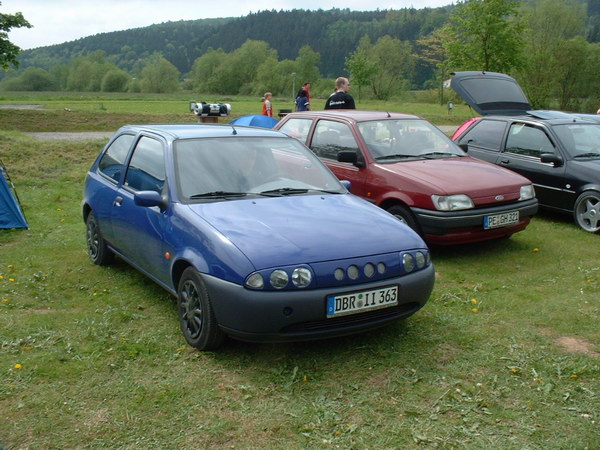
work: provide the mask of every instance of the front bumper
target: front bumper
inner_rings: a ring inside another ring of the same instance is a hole
[[[533,199],[525,201],[492,207],[448,212],[412,208],[412,212],[414,213],[421,228],[422,235],[428,243],[437,244],[453,244],[468,243],[494,239],[513,234],[526,228],[531,218],[538,210],[538,199]],[[484,216],[507,213],[519,211],[519,222],[508,226],[484,230]]]
[[[209,275],[203,274],[218,323],[225,333],[237,339],[254,342],[283,342],[313,340],[348,335],[383,326],[393,321],[408,317],[425,305],[433,289],[435,273],[431,263],[428,267],[404,276],[346,287],[300,290],[276,291],[254,291]],[[399,304],[393,307],[329,319],[326,318],[326,298],[330,295],[336,295],[350,291],[357,291],[380,288],[396,284],[399,288]]]

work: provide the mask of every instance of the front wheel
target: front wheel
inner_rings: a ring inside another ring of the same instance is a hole
[[[586,231],[596,233],[600,231],[600,193],[593,191],[584,191],[578,198],[575,203],[574,212],[574,217],[577,224]]]
[[[387,213],[388,212],[393,215],[399,220],[407,225],[419,234],[420,232],[418,225],[414,216],[408,208],[400,205],[393,205],[387,209]]]
[[[178,286],[178,307],[180,327],[188,344],[196,348],[201,351],[208,350],[213,350],[219,347],[223,342],[225,335],[219,327],[212,307],[208,292],[200,274],[193,268],[189,266],[183,273]]]

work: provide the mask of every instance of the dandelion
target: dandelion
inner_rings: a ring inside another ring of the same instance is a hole
[[[8,281],[10,282],[14,282],[17,281],[13,278],[9,278]]]
[[[4,276],[2,275],[0,275],[0,280],[3,280],[4,278]]]
[[[471,311],[473,313],[477,313],[479,312],[478,308],[472,308]]]
[[[478,301],[476,298],[472,298],[471,301],[471,303],[475,304],[479,302]]]
[[[18,363],[14,365],[14,369],[18,369],[16,370],[22,369],[22,364]]]
[[[3,303],[7,303],[10,301],[6,298],[4,298],[0,301]]]
[[[573,374],[569,377],[572,379],[577,379],[578,377],[578,375],[577,374]]]
[[[513,367],[509,370],[511,370],[511,373],[516,374],[518,374],[520,372],[518,368],[514,367]]]
[[[535,249],[534,247],[532,251],[535,253],[539,252],[540,250],[540,249],[536,247]]]
[[[305,374],[303,377],[303,382],[307,382],[308,380],[308,378]]]
[[[91,295],[93,296],[97,296],[97,293],[95,292]]]
[[[11,264],[10,264],[7,266],[9,270],[11,270],[15,267]]]

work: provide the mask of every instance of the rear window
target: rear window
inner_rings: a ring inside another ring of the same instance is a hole
[[[480,119],[460,140],[458,144],[466,144],[497,152],[500,151],[502,141],[506,125],[504,121]]]

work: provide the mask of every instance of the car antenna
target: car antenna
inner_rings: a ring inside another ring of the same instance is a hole
[[[390,111],[386,111],[388,119],[389,118],[391,117],[391,116],[389,112]]]
[[[232,126],[232,133],[233,135],[237,135],[237,131],[233,125]]]

